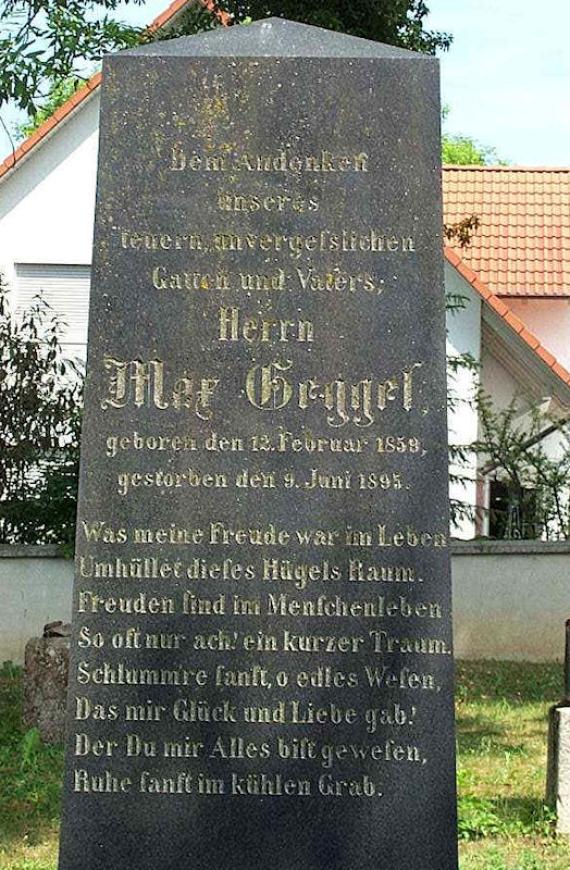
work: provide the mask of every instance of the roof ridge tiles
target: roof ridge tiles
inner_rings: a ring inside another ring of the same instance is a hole
[[[539,358],[542,364],[546,364],[549,369],[563,382],[566,387],[570,387],[570,372],[545,348],[537,337],[528,329],[524,323],[508,306],[504,301],[494,294],[488,288],[462,260],[452,248],[444,247],[444,253],[447,260],[467,281],[483,299],[485,303],[489,305],[527,345]]]
[[[468,164],[445,164],[443,167],[444,171],[483,172],[530,172],[553,173],[570,173],[570,166],[553,166],[531,165],[490,165]]]
[[[458,251],[465,262],[474,267],[493,292],[506,296],[519,296],[524,287],[525,295],[539,298],[570,297],[570,289],[563,279],[564,271],[570,272],[570,168],[554,167],[506,167],[456,166],[443,168],[444,213],[447,223],[457,222],[471,213],[479,217],[479,227],[472,235],[469,247]]]

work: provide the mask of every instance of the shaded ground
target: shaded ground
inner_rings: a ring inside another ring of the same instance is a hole
[[[549,706],[559,698],[562,682],[561,666],[523,663],[471,662],[458,664],[457,679],[458,763],[461,870],[568,870],[570,866],[570,844],[555,839],[552,834],[552,815],[544,806],[546,747],[546,717]],[[5,665],[0,672],[0,870],[55,870],[59,819],[59,800],[62,771],[62,751],[42,745],[33,731],[25,734],[20,725],[21,683],[19,670]]]
[[[23,732],[21,725],[21,671],[5,664],[0,674],[0,870],[54,870],[56,862],[60,796],[63,767],[62,750],[42,745],[36,731]]]

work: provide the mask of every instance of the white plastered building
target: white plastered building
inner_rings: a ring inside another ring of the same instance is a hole
[[[461,369],[451,387],[464,400],[449,413],[450,441],[468,446],[480,435],[477,409],[468,400],[479,382],[498,407],[507,407],[513,398],[520,397],[522,415],[528,402],[546,401],[557,414],[570,416],[570,170],[547,170],[475,167],[445,167],[443,172],[445,217],[449,224],[475,213],[481,220],[469,248],[445,249],[445,292],[465,299],[464,307],[448,317],[448,350],[451,355],[468,353],[480,367],[478,373]],[[10,290],[12,310],[17,314],[40,290],[67,324],[63,339],[66,354],[79,358],[85,356],[97,161],[100,75],[95,76],[0,165],[0,271]],[[489,480],[482,480],[475,456],[461,472],[468,482],[451,486],[451,497],[486,509],[490,502]],[[464,518],[454,533],[465,538],[490,533],[485,511],[482,520]],[[177,17],[188,3],[176,0],[152,26],[166,26]],[[549,436],[548,448],[553,453],[569,447],[559,433]]]

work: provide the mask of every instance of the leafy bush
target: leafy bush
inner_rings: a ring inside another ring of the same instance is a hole
[[[0,278],[0,459],[0,543],[55,543],[71,547],[74,537],[77,491],[82,383],[82,374],[78,364],[65,358],[61,345],[62,323],[42,296],[35,298],[29,308],[16,318],[10,310],[8,289]]]

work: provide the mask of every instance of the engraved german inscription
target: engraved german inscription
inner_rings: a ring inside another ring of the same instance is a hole
[[[64,804],[60,870],[156,869],[281,870],[456,870],[444,335],[439,193],[437,76],[435,59],[343,35],[272,19],[126,51],[105,61],[75,584]]]

